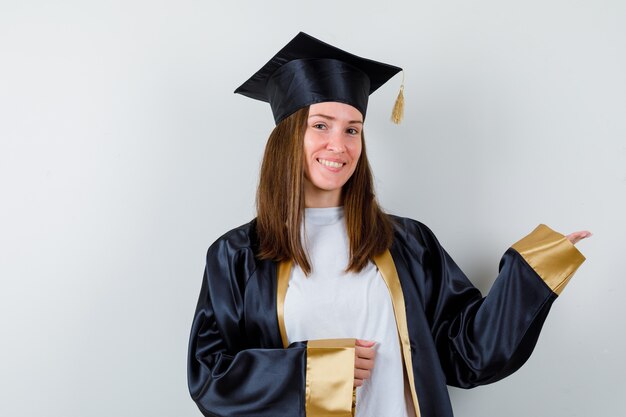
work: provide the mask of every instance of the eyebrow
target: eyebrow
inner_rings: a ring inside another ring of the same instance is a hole
[[[309,118],[317,117],[321,117],[330,120],[336,120],[336,118],[328,115],[320,114],[312,114],[314,115],[310,115]],[[350,124],[363,124],[363,121],[359,120],[353,120],[348,122]]]

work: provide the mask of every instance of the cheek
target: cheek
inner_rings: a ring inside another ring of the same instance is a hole
[[[305,158],[303,166],[304,172],[304,177],[309,180],[310,180],[311,164],[311,162],[309,158]]]
[[[303,143],[303,152],[307,160],[311,158],[314,153],[323,148],[323,144],[319,137],[313,132],[306,132]]]
[[[316,161],[314,157],[313,159],[313,152],[305,152],[304,157],[303,166],[304,174],[305,178],[310,180],[311,178],[311,174],[315,172],[318,167],[316,167],[317,162]]]
[[[362,150],[362,146],[361,142],[358,142],[349,148],[351,157],[356,165],[360,157]]]
[[[349,149],[347,150],[350,154],[351,161],[351,165],[346,173],[351,177],[354,173],[355,172],[359,162],[361,153],[361,147],[360,146]]]

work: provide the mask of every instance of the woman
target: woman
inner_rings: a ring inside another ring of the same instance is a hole
[[[208,249],[206,270],[191,333],[188,374],[190,393],[206,416],[354,416],[452,416],[446,384],[467,388],[496,381],[516,371],[530,355],[552,303],[584,259],[572,244],[591,234],[582,231],[565,237],[542,225],[510,248],[502,258],[499,275],[487,297],[473,287],[426,226],[416,221],[384,214],[375,200],[363,136],[363,125],[369,95],[398,72],[400,68],[360,58],[300,33],[236,92],[270,103],[277,124],[268,141],[261,170],[256,219],[225,234]]]

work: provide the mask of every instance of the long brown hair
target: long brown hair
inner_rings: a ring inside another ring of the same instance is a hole
[[[277,261],[291,259],[308,275],[311,271],[310,263],[301,241],[301,229],[304,213],[304,164],[303,147],[304,135],[307,128],[309,107],[299,110],[282,121],[275,127],[268,139],[261,168],[256,200],[257,210],[257,230],[259,238],[259,258]],[[377,204],[373,188],[373,179],[366,153],[364,138],[362,134],[362,150],[354,173],[343,187],[342,195],[350,248],[350,261],[346,271],[357,272],[361,271],[372,257],[381,253],[390,247],[392,242],[392,227],[390,219]]]

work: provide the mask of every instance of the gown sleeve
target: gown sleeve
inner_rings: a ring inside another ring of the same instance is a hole
[[[507,250],[500,261],[499,274],[487,296],[483,297],[478,289],[473,286],[428,229],[423,235],[428,248],[425,269],[433,289],[427,309],[431,330],[448,385],[466,388],[492,383],[509,375],[521,367],[532,353],[542,326],[552,304],[585,258],[567,238],[541,224],[534,231]]]
[[[295,342],[285,348],[279,345],[273,348],[255,347],[262,345],[258,337],[247,336],[244,302],[246,283],[255,272],[254,256],[249,248],[241,249],[231,240],[222,239],[212,245],[207,254],[207,263],[191,332],[188,359],[188,383],[190,394],[204,416],[229,416],[313,417],[329,415],[347,417],[352,415],[354,367],[354,339],[337,339]]]

